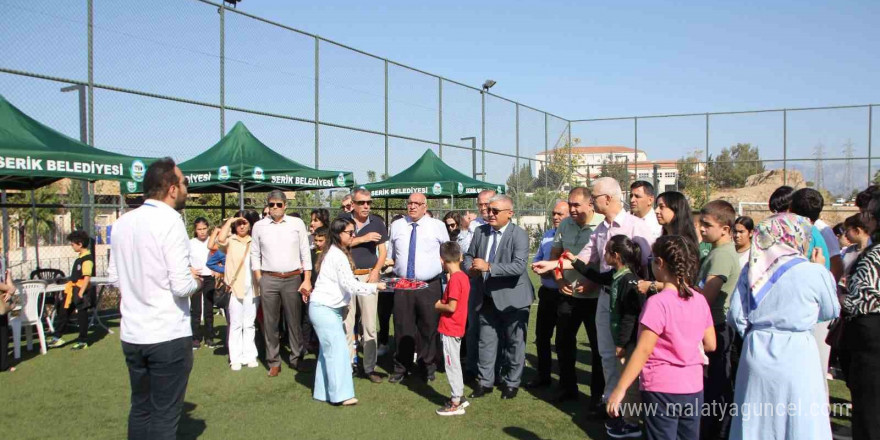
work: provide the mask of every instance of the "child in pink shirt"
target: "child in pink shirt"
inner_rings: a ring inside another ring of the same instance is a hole
[[[713,321],[708,304],[702,295],[694,295],[689,284],[698,270],[698,256],[692,254],[685,238],[680,236],[661,236],[653,246],[652,267],[660,292],[649,298],[640,317],[640,332],[636,348],[626,365],[619,381],[607,402],[608,414],[615,417],[626,411],[632,412],[638,409],[620,406],[626,390],[641,374],[642,409],[648,439],[698,439],[703,393],[703,381],[701,343],[706,352],[714,351],[716,343]]]

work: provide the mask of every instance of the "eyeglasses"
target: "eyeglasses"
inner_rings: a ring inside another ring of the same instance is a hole
[[[447,223],[446,226],[451,229],[457,227],[457,224],[455,223]]]
[[[360,206],[367,205],[367,206],[371,206],[373,202],[373,200],[362,200],[358,201],[354,201],[354,204],[356,204]]]
[[[341,232],[347,234],[351,237],[353,237],[354,233],[354,230],[345,230]]]
[[[406,204],[408,206],[422,206],[426,204],[422,202],[417,202],[407,201]]]
[[[267,205],[270,208],[280,208],[284,207],[285,202],[268,202]]]
[[[511,209],[506,209],[490,208],[488,211],[488,213],[490,213],[495,216],[496,216],[500,213],[506,211],[511,211]]]
[[[610,195],[608,194],[600,194],[598,195],[594,195],[590,197],[591,202],[595,203],[596,200],[601,197],[606,196],[610,198]]]

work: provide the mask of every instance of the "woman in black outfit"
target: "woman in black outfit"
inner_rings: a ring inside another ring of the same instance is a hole
[[[852,268],[847,280],[847,293],[843,306],[845,317],[843,336],[843,347],[846,354],[846,373],[847,385],[851,392],[852,404],[852,435],[854,440],[880,438],[880,377],[880,293],[880,230],[877,225],[880,220],[880,194],[874,194],[866,209],[862,212],[862,219],[871,235],[872,244],[862,251]]]

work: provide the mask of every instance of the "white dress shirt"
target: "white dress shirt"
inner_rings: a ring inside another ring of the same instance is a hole
[[[121,341],[134,344],[154,344],[191,336],[189,296],[197,290],[198,286],[189,269],[190,261],[189,245],[186,230],[180,214],[164,202],[150,199],[144,202],[143,206],[125,214],[112,225],[111,256],[108,272],[109,282],[120,289],[121,299]]]
[[[355,277],[349,260],[343,251],[334,245],[330,247],[322,262],[319,274],[312,292],[308,301],[334,308],[349,306],[352,295],[360,295],[364,296],[377,293],[377,285],[360,282]]]
[[[663,232],[662,225],[660,225],[657,219],[656,214],[653,209],[648,212],[647,216],[641,217],[642,220],[646,222],[649,228],[653,235],[653,239],[655,240],[661,236]]]
[[[417,236],[415,270],[415,278],[424,281],[431,280],[441,274],[443,270],[439,250],[441,244],[450,241],[449,235],[444,221],[431,218],[426,215],[417,221]],[[407,273],[407,268],[410,238],[412,231],[412,219],[408,215],[392,223],[389,232],[388,253],[394,261],[394,273],[400,277],[405,277]]]
[[[206,264],[210,251],[207,246],[208,240],[202,241],[195,237],[194,237],[189,240],[190,258],[190,264],[192,268],[198,271],[201,276],[212,276],[213,274],[211,270],[207,268]]]
[[[309,234],[301,218],[286,215],[277,223],[270,217],[263,218],[254,224],[252,233],[251,260],[252,270],[262,270],[276,272],[288,272],[298,270],[312,270],[311,253],[309,242]]]
[[[487,223],[482,217],[478,217],[473,220],[470,223],[468,227],[469,232],[472,234],[475,232],[478,227],[487,224]]]
[[[488,260],[491,253],[491,249],[496,247],[494,256],[497,260],[497,246],[501,239],[503,234],[506,230],[510,223],[509,221],[505,226],[496,231],[494,229],[491,225],[489,230],[490,234],[489,241],[487,245],[486,260],[489,264],[494,262]]]

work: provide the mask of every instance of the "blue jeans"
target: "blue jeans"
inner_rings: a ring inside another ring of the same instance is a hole
[[[703,400],[703,391],[690,394],[676,394],[656,392],[642,391],[642,400],[644,407],[654,406],[657,410],[651,415],[646,414],[644,418],[647,437],[648,440],[664,440],[668,439],[689,440],[695,440],[699,439],[701,412]]]
[[[309,303],[309,314],[313,328],[318,337],[320,347],[315,375],[315,384],[313,394],[313,399],[334,403],[340,403],[354,397],[351,361],[348,343],[343,326],[343,314],[344,308],[333,308],[315,303]]]

